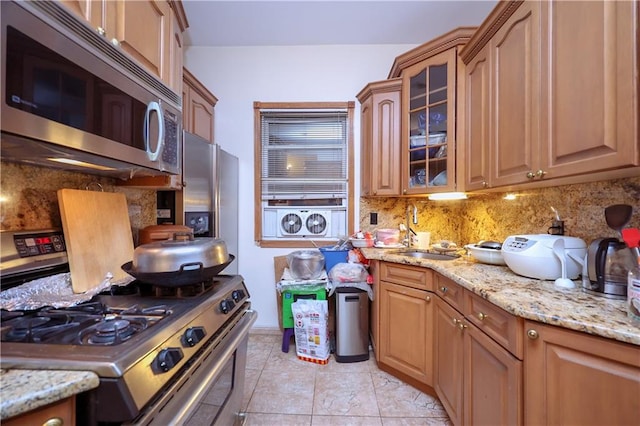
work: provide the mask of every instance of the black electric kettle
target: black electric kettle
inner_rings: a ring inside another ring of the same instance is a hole
[[[625,243],[614,238],[603,238],[592,241],[588,249],[586,263],[588,274],[588,280],[583,277],[583,288],[589,292],[611,298],[625,299],[627,294],[627,282],[629,270],[634,267],[633,255]]]

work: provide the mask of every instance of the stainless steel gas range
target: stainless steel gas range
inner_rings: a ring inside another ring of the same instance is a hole
[[[149,425],[190,424],[240,424],[243,420],[240,408],[243,392],[248,332],[258,315],[250,308],[249,293],[240,275],[219,275],[210,281],[174,288],[160,287],[135,281],[125,286],[116,286],[78,305],[62,308],[43,307],[35,310],[19,311],[2,310],[0,367],[6,368],[73,370],[93,371],[100,377],[100,385],[94,390],[78,395],[78,423],[90,425],[125,424]]]

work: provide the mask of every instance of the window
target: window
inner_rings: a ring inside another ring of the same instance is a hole
[[[327,244],[351,233],[353,226],[352,212],[353,208],[353,120],[354,102],[332,103],[270,103],[254,102],[255,136],[255,189],[256,221],[255,238],[262,247],[311,247],[310,239],[319,244]]]

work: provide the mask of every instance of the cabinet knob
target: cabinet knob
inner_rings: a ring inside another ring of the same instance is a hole
[[[42,424],[42,426],[62,426],[64,423],[62,419],[58,417],[54,417],[49,419]]]
[[[446,293],[448,289],[446,288],[448,287],[442,286],[441,285],[440,290],[442,293]]]
[[[488,183],[485,181],[482,182],[482,187],[485,188],[489,187],[488,186]]]
[[[452,320],[453,324],[457,326],[457,325],[459,321],[458,319],[454,318]]]
[[[467,328],[467,325],[462,322],[463,321],[458,321],[458,328],[462,331]]]
[[[530,173],[529,171],[526,175],[526,177],[529,179],[533,179],[535,178],[535,174],[534,173],[530,171]]]
[[[407,195],[405,194],[407,194],[407,189],[403,189],[403,194]]]
[[[481,321],[487,318],[488,316],[488,315],[481,312],[479,312],[477,316],[478,316],[478,317]]]
[[[536,176],[539,178],[545,177],[543,176],[546,175],[546,172],[541,169],[540,169],[536,172]]]
[[[429,302],[431,301],[431,296],[428,296],[428,294],[425,298],[426,301]]]
[[[529,329],[528,331],[527,329],[527,337],[528,337],[533,340],[537,339],[539,336],[538,332],[537,331],[533,329]]]
[[[106,37],[106,32],[104,28],[100,27],[96,27],[98,28],[96,30],[98,34],[104,37],[105,35]]]
[[[119,40],[115,38],[112,38],[110,42],[111,42],[111,44],[115,46],[119,46],[120,44]]]

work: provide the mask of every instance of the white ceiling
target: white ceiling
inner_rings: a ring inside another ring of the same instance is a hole
[[[458,26],[475,26],[480,24],[498,2],[489,0],[445,1],[310,1],[274,1],[262,0],[258,1],[182,0],[190,25],[185,34],[185,46],[238,46],[368,44],[421,44]]]

